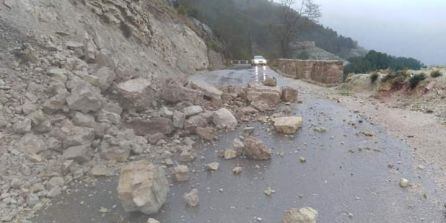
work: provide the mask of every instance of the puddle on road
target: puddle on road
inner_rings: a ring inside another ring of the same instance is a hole
[[[263,162],[238,159],[226,161],[218,158],[217,151],[229,148],[240,130],[221,136],[215,145],[201,145],[198,149],[202,158],[190,164],[190,169],[195,171],[188,182],[173,184],[166,204],[158,215],[151,216],[163,223],[242,223],[257,222],[260,217],[264,223],[280,223],[283,212],[288,208],[311,206],[319,211],[319,222],[444,222],[442,195],[435,187],[428,174],[429,170],[414,170],[410,150],[406,145],[384,133],[383,129],[369,123],[364,119],[331,101],[305,97],[303,104],[293,105],[295,113],[304,116],[304,125],[297,135],[291,138],[266,131],[266,125],[255,124],[256,128],[255,134],[274,150],[275,154],[271,161]],[[33,220],[38,223],[57,222],[71,223],[80,222],[126,222],[145,223],[148,217],[137,213],[129,214],[122,210],[116,195],[117,178],[98,181],[94,187],[78,186],[78,192],[63,197]],[[248,70],[233,70],[222,76],[219,72],[197,78],[216,84],[225,83],[233,84],[251,82],[254,78],[252,68]],[[193,188],[199,189],[200,203],[199,208],[187,208],[182,195]],[[398,184],[401,177],[407,178],[417,185],[409,189],[401,189]],[[220,162],[220,169],[213,173],[206,172],[204,165],[215,161]],[[238,176],[232,175],[232,168],[239,165],[243,167],[243,172]],[[264,190],[269,187],[276,191],[269,197],[264,194]],[[328,129],[323,134],[313,130],[319,126]],[[101,206],[110,209],[109,213],[98,213]],[[267,75],[277,76],[276,72],[266,69]],[[299,162],[299,156],[305,157],[306,163]],[[372,133],[374,137],[369,137],[360,132]],[[279,83],[285,83],[285,79],[279,79]]]

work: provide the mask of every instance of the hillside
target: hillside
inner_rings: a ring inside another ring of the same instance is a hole
[[[294,47],[293,56],[295,58],[301,59],[322,60],[344,60],[344,59],[334,54],[327,51],[316,46],[314,42],[304,41],[306,42],[301,42],[295,43]]]
[[[33,212],[48,204],[50,199],[69,191],[69,184],[89,178],[92,166],[98,166],[103,171],[142,153],[155,155],[153,147],[135,126],[127,123],[142,122],[151,130],[159,130],[163,124],[168,126],[164,128],[172,132],[172,119],[160,117],[161,104],[181,102],[186,103],[199,97],[187,95],[200,92],[183,86],[188,75],[209,68],[208,48],[205,41],[191,27],[192,22],[180,16],[163,0],[140,1],[128,0],[9,0],[0,2],[0,214],[0,222],[30,222],[24,219],[32,216]]]
[[[280,57],[278,38],[276,35],[280,22],[280,18],[282,11],[279,4],[266,0],[179,0],[178,10],[203,22],[209,25],[220,39],[226,46],[226,55],[230,58],[249,59],[254,54],[262,54],[270,58],[275,58]],[[328,52],[344,58],[348,58],[352,54],[349,52],[357,50],[358,46],[356,42],[350,38],[340,35],[333,30],[309,20],[302,21],[299,25],[299,30],[298,38],[294,41],[315,41],[316,46]]]

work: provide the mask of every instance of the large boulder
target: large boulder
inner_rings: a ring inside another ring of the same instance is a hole
[[[236,118],[235,117],[232,113],[232,112],[225,108],[221,108],[213,113],[212,118],[213,123],[220,129],[235,129],[238,123]]]
[[[173,126],[176,128],[180,128],[181,130],[184,126],[185,121],[186,117],[184,113],[179,111],[174,111],[173,114],[172,118]]]
[[[282,222],[283,223],[316,223],[318,213],[315,209],[308,207],[304,208],[298,209],[297,208],[293,208],[286,211],[283,217]]]
[[[13,129],[15,133],[20,134],[24,134],[30,132],[32,127],[32,120],[26,117],[22,117],[16,121],[13,126]]]
[[[104,123],[108,123],[116,125],[120,123],[121,121],[121,117],[122,109],[118,104],[112,103],[108,103],[103,106],[103,107],[97,114],[97,118],[98,122]]]
[[[202,107],[197,105],[192,105],[194,106],[189,106],[184,108],[183,111],[184,115],[185,113],[186,118],[190,117],[191,116],[196,115],[202,112],[203,112],[203,108]]]
[[[67,148],[63,153],[63,158],[67,160],[73,160],[79,163],[84,163],[90,160],[91,155],[90,154],[91,148],[89,144],[88,145],[84,145],[74,146]]]
[[[191,133],[195,133],[197,127],[207,127],[209,124],[208,118],[202,113],[203,114],[196,115],[189,118],[184,122],[184,129],[190,132]]]
[[[274,110],[279,104],[281,100],[281,91],[278,87],[274,87],[255,85],[253,85],[248,88],[247,89],[246,96],[248,101],[250,102],[252,106],[261,111]]]
[[[104,66],[104,67],[99,68],[96,72],[92,73],[92,76],[96,77],[97,82],[96,80],[95,86],[99,87],[102,91],[104,91],[108,89],[116,78],[116,73],[112,70],[109,68]]]
[[[157,213],[164,203],[165,203],[169,189],[168,181],[162,168],[154,165],[148,161],[142,160],[132,162],[122,168],[120,173],[118,189],[118,195],[124,210],[128,212],[139,211],[146,214],[152,214]]]
[[[43,105],[43,109],[47,112],[55,112],[61,110],[63,110],[66,106],[66,100],[69,95],[70,97],[70,93],[66,90],[65,83],[63,83],[59,81],[54,81],[50,83],[50,85],[47,90],[51,93],[51,97],[47,100],[45,101]]]
[[[122,130],[114,132],[110,130],[103,138],[99,146],[99,150],[102,158],[113,161],[122,162],[127,161],[131,153],[136,154],[140,154],[147,150],[147,139],[141,136],[137,136],[132,129],[125,129],[127,130]]]
[[[296,116],[291,116],[289,117],[282,117],[274,118],[273,120],[273,124],[277,132],[285,134],[295,134],[299,128],[301,128],[303,120],[302,117]]]
[[[100,93],[98,89],[92,86],[86,82],[81,83],[77,83],[73,88],[70,95],[66,99],[67,105],[71,110],[80,111],[86,113],[93,111],[94,112],[99,110],[102,106],[103,102],[103,98]]]
[[[286,87],[282,87],[282,93],[281,97],[282,101],[287,102],[295,102],[297,100],[298,94],[298,90],[291,87],[285,86]]]
[[[62,141],[63,148],[67,148],[72,146],[76,146],[90,143],[94,140],[95,136],[95,132],[93,128],[82,127],[78,126],[74,126],[71,122],[67,121],[64,121],[60,129],[56,129],[51,133],[57,138],[61,141]]]
[[[32,121],[32,127],[35,132],[41,133],[45,133],[50,131],[52,125],[50,120],[46,114],[41,110],[37,110],[28,115],[28,116]]]
[[[152,83],[150,80],[142,78],[136,78],[138,79],[133,79],[123,82],[119,83],[117,86],[117,90],[119,94],[121,104],[125,107],[129,107],[133,109],[139,110],[143,110],[150,106],[153,100],[154,96],[154,92],[151,88]]]
[[[277,79],[274,77],[269,77],[269,76],[265,78],[262,82],[265,86],[268,86],[273,87],[277,86]]]
[[[153,134],[160,133],[167,135],[172,133],[174,130],[172,120],[162,117],[154,117],[149,120],[139,119],[135,119],[126,124],[128,127],[134,130],[135,134],[141,136],[149,135]]]
[[[29,133],[20,138],[22,139],[20,139],[15,145],[18,150],[21,151],[25,152],[29,154],[37,154],[47,149],[44,140],[38,136],[35,135],[31,133]]]
[[[251,136],[245,138],[244,143],[243,152],[245,156],[251,159],[258,160],[267,160],[271,159],[272,155],[272,150],[267,147],[261,140]]]
[[[86,114],[79,112],[75,112],[72,117],[72,120],[73,124],[77,125],[77,126],[93,128],[96,124],[95,119],[92,115]]]
[[[191,87],[194,89],[196,89],[202,91],[204,95],[205,96],[212,99],[219,100],[220,100],[223,93],[222,91],[218,89],[214,86],[203,81],[195,80],[194,80],[190,82]]]
[[[169,103],[175,103],[187,101],[189,102],[196,103],[200,102],[203,98],[203,93],[200,91],[185,87],[176,81],[170,79],[166,81],[165,86],[163,86],[160,96],[162,99]]]

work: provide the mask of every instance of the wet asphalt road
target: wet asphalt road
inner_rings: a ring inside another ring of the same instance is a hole
[[[217,157],[217,151],[230,147],[234,138],[238,136],[244,125],[237,131],[222,135],[216,145],[200,145],[198,149],[202,157],[190,165],[194,172],[189,182],[172,184],[168,201],[159,214],[152,216],[163,223],[241,223],[256,222],[279,223],[283,213],[287,208],[311,206],[319,211],[319,222],[325,223],[340,222],[445,222],[443,207],[444,195],[431,180],[429,167],[423,170],[414,168],[410,148],[398,140],[387,135],[383,129],[370,123],[365,119],[334,102],[307,94],[298,95],[304,103],[292,105],[293,113],[304,117],[304,127],[292,138],[279,135],[268,131],[266,126],[258,124],[251,124],[257,127],[254,133],[275,151],[272,161],[263,162],[240,159],[225,161]],[[137,213],[127,214],[120,207],[115,190],[117,178],[108,178],[97,182],[95,186],[76,186],[75,193],[63,196],[47,209],[42,211],[32,222],[44,223],[51,222],[75,223],[80,222],[146,222],[148,217]],[[251,68],[245,67],[197,75],[192,77],[215,84],[241,84],[262,79],[264,75],[277,76],[279,85],[285,84],[293,86],[293,80],[278,77],[277,73],[266,67]],[[182,196],[192,188],[199,189],[200,203],[199,208],[187,208]],[[213,173],[205,171],[204,164],[215,161],[220,162],[220,169]],[[401,189],[398,184],[401,177],[409,178],[414,187],[407,189]],[[231,171],[237,164],[244,168],[241,176],[234,176]],[[276,191],[269,197],[264,194],[264,190],[269,187]],[[323,127],[328,130],[322,134],[313,130],[318,127]],[[107,213],[98,212],[101,206],[111,211]],[[298,162],[301,156],[305,157],[306,163]],[[372,137],[361,133],[373,133]]]

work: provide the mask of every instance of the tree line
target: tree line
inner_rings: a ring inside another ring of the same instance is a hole
[[[311,0],[283,0],[276,2],[269,0],[177,0],[177,10],[181,13],[186,14],[199,20],[209,25],[219,39],[225,46],[225,56],[229,58],[238,59],[249,59],[256,54],[261,54],[269,58],[291,57],[292,53],[291,43],[295,41],[315,41],[317,46],[332,53],[339,55],[341,53],[357,47],[357,43],[352,39],[339,35],[334,31],[317,23],[317,20],[320,16],[319,6]]]
[[[418,60],[413,58],[401,57],[395,57],[384,53],[378,52],[374,50],[370,50],[365,57],[354,57],[349,59],[349,64],[345,66],[344,71],[345,74],[356,73],[367,73],[373,71],[385,69],[389,69],[395,71],[403,70],[408,69],[418,70],[425,66],[425,65]]]

